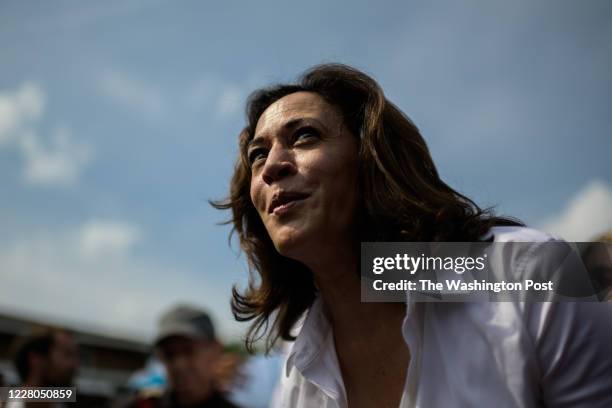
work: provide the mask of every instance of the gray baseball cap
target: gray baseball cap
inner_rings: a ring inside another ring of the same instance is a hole
[[[172,336],[183,336],[196,339],[209,340],[215,340],[215,332],[213,324],[208,314],[203,310],[187,305],[178,305],[163,314],[158,323],[158,331],[154,341],[154,345],[158,345],[163,340]]]

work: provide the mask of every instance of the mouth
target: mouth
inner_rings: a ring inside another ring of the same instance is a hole
[[[280,193],[275,193],[270,204],[268,208],[268,213],[272,214],[279,215],[287,211],[295,205],[309,196],[305,193],[295,192],[278,192]]]

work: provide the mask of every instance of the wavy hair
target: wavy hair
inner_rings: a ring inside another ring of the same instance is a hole
[[[247,144],[253,137],[259,117],[271,104],[285,96],[300,91],[314,92],[339,109],[346,126],[359,141],[359,185],[360,193],[359,214],[355,222],[362,241],[478,241],[493,225],[523,225],[514,219],[493,216],[491,209],[481,209],[470,199],[448,186],[439,176],[425,141],[412,121],[387,99],[375,80],[357,69],[341,64],[324,64],[309,69],[294,84],[281,84],[257,90],[250,95],[246,104],[247,125],[239,135],[239,155],[231,181],[229,198],[210,202],[216,209],[231,210],[233,228],[230,235],[237,232],[241,247],[247,257],[250,273],[249,285],[242,293],[235,285],[232,290],[232,311],[237,321],[253,321],[245,339],[247,349],[252,351],[255,342],[267,334],[266,347],[267,352],[278,339],[294,340],[290,330],[313,302],[316,292],[312,274],[306,266],[277,252],[250,197],[251,172],[247,156]]]

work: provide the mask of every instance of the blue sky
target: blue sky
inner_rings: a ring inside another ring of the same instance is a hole
[[[229,290],[234,282],[245,282],[246,268],[243,258],[227,244],[228,227],[215,225],[228,216],[209,207],[206,200],[225,196],[235,156],[237,135],[243,124],[243,101],[254,88],[274,82],[291,80],[309,66],[323,62],[346,62],[375,76],[387,94],[420,128],[444,179],[483,206],[496,205],[497,211],[572,240],[586,240],[612,227],[612,114],[612,4],[608,1],[524,1],[373,2],[360,1],[262,2],[130,1],[86,2],[2,1],[0,7],[0,312],[42,317],[65,324],[136,338],[149,339],[158,313],[180,299],[211,309],[225,339],[237,339],[246,327],[233,322],[229,310]]]

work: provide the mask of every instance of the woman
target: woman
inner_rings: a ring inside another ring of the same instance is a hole
[[[386,98],[374,79],[348,66],[334,64],[313,67],[295,84],[262,89],[251,95],[247,104],[247,126],[240,135],[240,152],[227,202],[216,202],[216,208],[233,210],[233,223],[252,270],[250,285],[242,294],[234,287],[232,307],[238,321],[254,320],[247,337],[247,347],[267,333],[268,349],[279,339],[294,340],[292,329],[301,328],[289,355],[282,379],[281,405],[292,407],[505,406],[536,406],[543,402],[553,404],[593,403],[612,380],[596,382],[582,372],[579,380],[572,380],[577,372],[563,373],[562,347],[574,347],[563,311],[564,306],[518,305],[510,303],[457,304],[367,303],[360,302],[359,247],[361,241],[477,241],[548,240],[546,235],[523,227],[514,220],[496,217],[444,183],[438,175],[426,145],[416,126]],[[581,358],[581,367],[599,358],[599,373],[612,373],[611,360],[600,357],[611,350],[602,344]],[[597,320],[592,329],[600,339],[604,325]],[[583,381],[592,391],[574,391]],[[589,313],[579,304],[573,312]],[[603,403],[612,403],[612,392]]]

